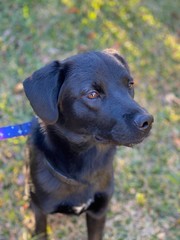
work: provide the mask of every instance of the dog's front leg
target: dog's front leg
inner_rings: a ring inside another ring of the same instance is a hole
[[[87,213],[86,216],[87,227],[88,233],[88,240],[102,240],[103,238],[103,232],[105,224],[106,219],[106,215],[101,216],[103,217],[97,218],[96,218]]]
[[[35,212],[35,233],[37,237],[38,240],[46,240],[47,238],[46,227],[47,229],[47,218],[45,214],[44,214],[39,210]]]
[[[46,230],[47,226],[47,217],[39,208],[35,206],[36,205],[31,203],[33,212],[34,212],[35,223],[35,227],[34,236],[35,236],[37,240],[47,240],[47,234]]]

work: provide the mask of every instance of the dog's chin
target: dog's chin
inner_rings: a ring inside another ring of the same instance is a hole
[[[131,148],[143,142],[145,138],[146,139],[150,134],[149,132],[148,134],[138,139],[131,140],[127,141],[120,141],[119,144],[116,145],[130,147]]]
[[[150,131],[140,136],[136,136],[127,138],[120,139],[122,138],[116,139],[116,145],[121,146],[131,147],[131,148],[143,142],[145,138],[146,139],[150,134]]]
[[[143,142],[144,138],[143,139],[135,142],[129,143],[121,144],[119,145],[124,146],[132,148],[137,145]]]
[[[98,143],[105,144],[109,144],[119,146],[124,146],[132,148],[133,147],[143,142],[143,140],[149,136],[149,134],[146,134],[148,135],[142,137],[138,139],[135,139],[131,140],[133,139],[128,140],[127,138],[127,140],[123,139],[107,139],[102,137],[98,135],[94,136],[95,141]]]

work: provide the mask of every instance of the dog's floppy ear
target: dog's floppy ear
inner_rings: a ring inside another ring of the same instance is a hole
[[[113,56],[119,61],[122,63],[120,64],[124,64],[123,65],[127,70],[129,73],[130,71],[129,67],[125,59],[123,58],[125,57],[123,57],[114,49],[109,48],[111,49],[106,49],[102,52],[104,52]]]
[[[49,124],[51,124],[55,123],[58,119],[58,97],[61,85],[62,85],[63,81],[63,73],[61,77],[61,65],[58,61],[54,61],[49,64],[36,71],[28,78],[23,82],[24,90],[26,95],[29,100],[32,107],[36,114],[45,122]]]

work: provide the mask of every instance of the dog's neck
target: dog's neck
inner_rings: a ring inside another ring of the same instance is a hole
[[[73,149],[73,151],[77,151],[78,153],[87,149],[92,146],[91,139],[89,136],[77,133],[74,132],[59,124],[55,125],[50,125],[46,126],[47,136],[47,142],[48,140],[51,145],[53,141],[53,145],[56,146],[58,142],[58,140],[60,140],[67,143],[67,144],[71,146],[71,149]],[[54,141],[55,139],[55,143]]]
[[[46,157],[47,161],[51,161],[50,163],[56,169],[64,175],[76,180],[84,179],[84,175],[90,174],[94,171],[106,165],[109,158],[109,153],[113,158],[115,147],[110,145],[104,144],[95,144],[95,141],[93,141],[87,136],[78,134],[66,129],[59,125],[48,125],[48,126],[41,122],[38,128],[39,133],[42,139],[41,143],[47,146],[45,147],[42,145],[43,151]],[[37,147],[41,149],[40,145]],[[43,150],[46,149],[46,152]]]

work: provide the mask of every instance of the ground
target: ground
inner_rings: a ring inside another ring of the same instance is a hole
[[[33,113],[23,92],[21,82],[35,70],[52,60],[56,59],[60,60],[75,53],[93,49],[116,48],[128,61],[136,83],[136,92],[135,99],[154,115],[155,120],[151,136],[140,145],[132,149],[123,147],[119,148],[114,162],[115,174],[115,191],[108,214],[108,220],[106,226],[105,240],[178,240],[180,236],[180,194],[179,190],[180,176],[180,166],[179,157],[180,143],[179,128],[180,116],[179,109],[180,104],[178,70],[179,72],[180,50],[179,40],[180,34],[179,23],[180,17],[179,13],[180,5],[178,0],[169,1],[165,0],[124,0],[120,1],[98,0],[86,0],[36,1],[10,0],[0,2],[1,13],[0,18],[0,50],[1,54],[0,63],[0,126],[4,126],[29,121]],[[28,207],[28,201],[24,191],[25,180],[24,169],[25,164],[26,138],[22,137],[0,142],[0,240],[29,240],[33,224],[31,212]],[[68,240],[84,240],[86,231],[83,214],[80,218],[58,215],[49,218],[48,230],[51,240],[61,239]]]

